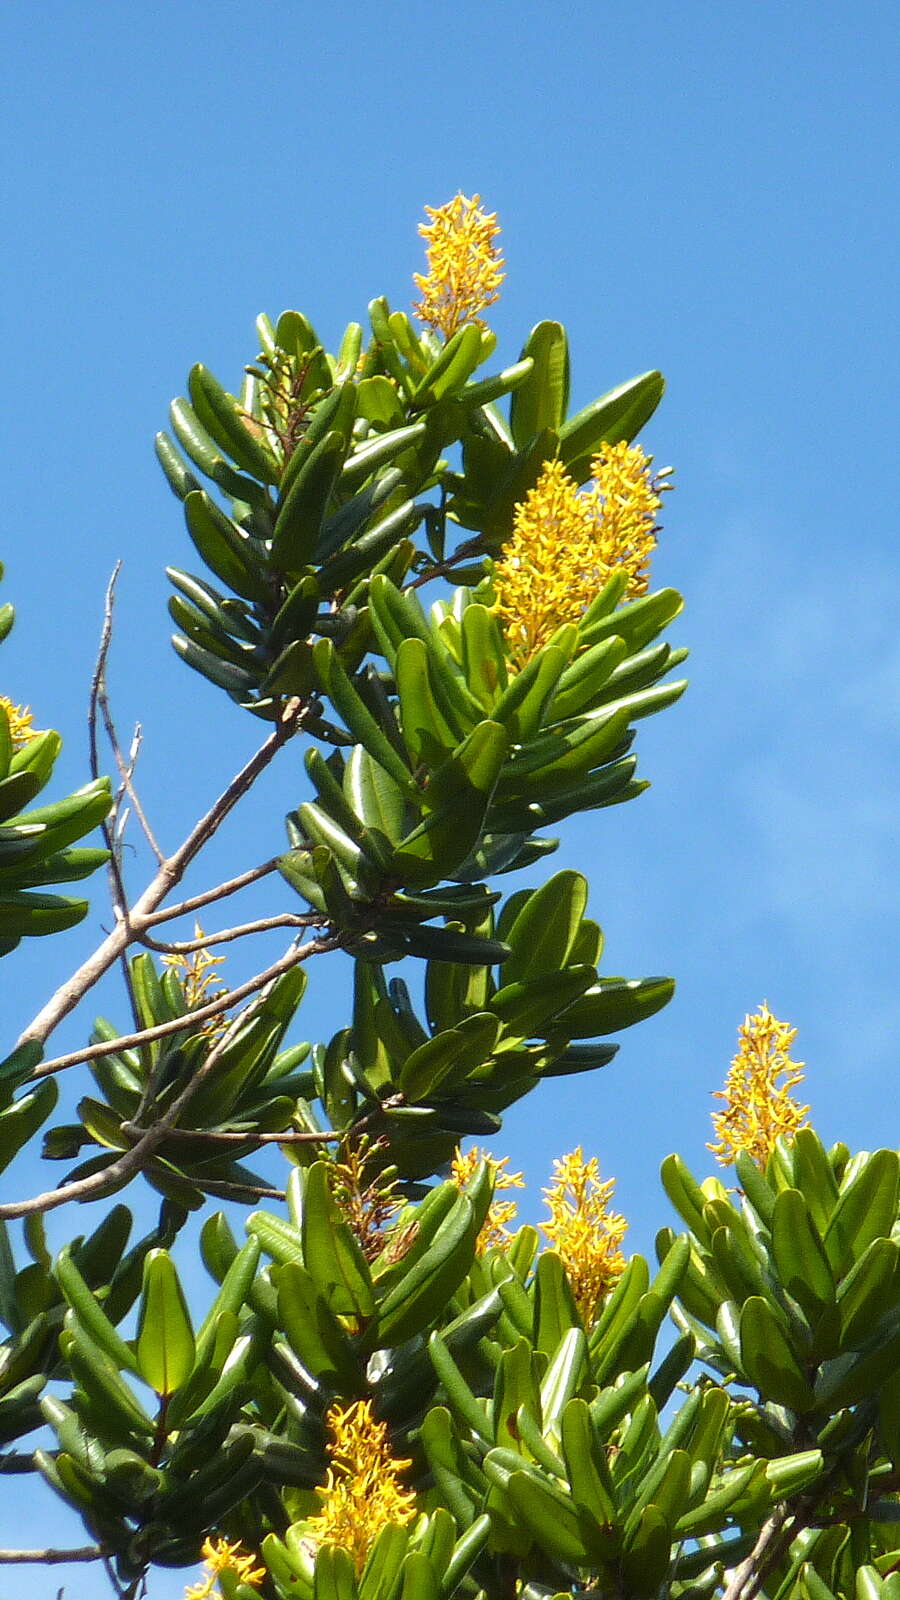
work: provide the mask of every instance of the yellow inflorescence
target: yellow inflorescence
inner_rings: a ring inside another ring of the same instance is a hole
[[[384,1249],[385,1229],[405,1203],[397,1190],[396,1170],[386,1174],[371,1166],[385,1140],[372,1142],[364,1135],[357,1143],[349,1143],[343,1147],[340,1158],[335,1160],[330,1171],[332,1192],[346,1220],[368,1260],[372,1260]]]
[[[625,1259],[619,1247],[628,1227],[625,1218],[607,1209],[615,1187],[615,1179],[601,1181],[597,1158],[584,1162],[582,1147],[554,1162],[554,1174],[551,1186],[543,1191],[551,1220],[540,1225],[551,1247],[561,1258],[577,1304],[586,1325],[593,1321],[601,1301],[614,1286],[625,1267]]]
[[[628,576],[627,596],[637,597],[647,592],[650,557],[657,544],[658,514],[662,506],[662,493],[670,487],[666,469],[652,476],[652,459],[639,447],[622,442],[611,446],[604,445],[592,462],[593,488],[586,494],[595,509],[598,555],[605,581],[613,571],[624,570]]]
[[[537,482],[515,509],[512,534],[494,568],[495,608],[503,624],[513,664],[521,669],[563,624],[579,621],[591,599],[617,570],[627,575],[626,597],[635,597],[647,591],[650,555],[655,546],[666,473],[651,475],[652,460],[639,448],[622,444],[603,448],[592,462],[593,486],[581,492],[558,458],[546,462]]]
[[[478,208],[479,194],[468,198],[459,192],[452,201],[439,208],[424,207],[431,222],[419,225],[419,232],[427,242],[428,274],[414,274],[414,281],[423,296],[413,307],[419,318],[448,339],[465,323],[484,326],[480,313],[497,301],[503,276],[503,257],[494,243],[500,231],[495,214],[487,214]]]
[[[317,1545],[342,1546],[349,1554],[360,1573],[375,1540],[386,1525],[404,1526],[416,1517],[415,1495],[401,1486],[400,1477],[412,1462],[392,1457],[387,1440],[387,1426],[372,1419],[371,1401],[358,1401],[345,1408],[334,1405],[326,1416],[332,1437],[328,1447],[330,1463],[324,1488],[317,1490],[322,1502],[320,1513],[306,1521],[305,1535]]]
[[[739,1029],[739,1047],[728,1072],[724,1090],[715,1092],[715,1098],[725,1101],[725,1109],[711,1115],[717,1142],[708,1145],[722,1165],[733,1164],[740,1151],[746,1151],[760,1168],[764,1170],[778,1136],[792,1138],[804,1123],[810,1106],[800,1104],[791,1097],[791,1090],[804,1080],[803,1063],[791,1060],[789,1052],[798,1031],[771,1014],[765,1003],[757,1014],[747,1016]]]
[[[204,1543],[201,1551],[207,1570],[206,1574],[201,1581],[188,1587],[185,1592],[184,1600],[205,1600],[214,1594],[219,1575],[225,1571],[233,1572],[239,1581],[252,1587],[258,1587],[266,1576],[266,1568],[262,1566],[255,1567],[254,1562],[258,1559],[254,1555],[243,1553],[240,1541],[230,1543],[223,1539],[212,1540],[208,1538]]]
[[[39,730],[35,729],[30,708],[18,706],[5,696],[0,695],[0,707],[6,712],[13,749],[18,751],[38,736]]]
[[[225,988],[224,981],[215,969],[226,961],[224,956],[211,956],[206,948],[185,954],[181,952],[162,956],[163,965],[177,972],[181,982],[188,1010],[194,1010],[208,1003],[215,998],[215,989]],[[214,1017],[204,1024],[204,1031],[213,1036],[222,1033],[228,1024],[225,1017]],[[199,922],[195,922],[195,939],[204,938],[204,932]]]
[[[508,1157],[496,1160],[475,1146],[463,1155],[458,1146],[451,1167],[451,1178],[461,1190],[471,1178],[482,1161],[486,1161],[491,1168],[494,1176],[495,1191],[525,1188],[523,1173],[507,1173]],[[518,1209],[516,1200],[498,1200],[494,1198],[476,1242],[477,1254],[483,1254],[490,1249],[507,1246],[512,1236],[509,1226],[515,1219]]]

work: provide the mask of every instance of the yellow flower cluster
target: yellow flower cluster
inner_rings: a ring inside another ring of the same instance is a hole
[[[468,198],[459,192],[452,201],[439,208],[424,207],[431,223],[419,225],[419,232],[427,242],[428,274],[414,274],[414,281],[423,298],[413,305],[418,318],[448,339],[465,323],[484,326],[480,313],[498,300],[504,259],[494,243],[500,231],[495,213],[488,214],[479,209],[480,195]]]
[[[804,1080],[803,1063],[790,1060],[790,1049],[798,1031],[771,1015],[767,1005],[763,1004],[758,1013],[746,1016],[738,1031],[739,1047],[728,1072],[724,1090],[715,1092],[715,1098],[725,1101],[725,1109],[711,1115],[717,1142],[708,1145],[722,1165],[733,1164],[739,1152],[744,1151],[764,1170],[777,1138],[791,1139],[803,1124],[810,1106],[800,1104],[791,1097],[791,1090]]]
[[[495,1191],[525,1188],[523,1173],[507,1173],[508,1157],[496,1160],[475,1146],[464,1154],[457,1148],[451,1165],[451,1178],[461,1190],[469,1181],[482,1161],[486,1161],[493,1171]],[[505,1248],[512,1237],[509,1226],[515,1219],[518,1209],[516,1200],[498,1200],[494,1198],[476,1242],[477,1254],[483,1254],[493,1248]]]
[[[254,1567],[254,1563],[257,1559],[254,1555],[243,1553],[240,1541],[230,1543],[223,1539],[212,1540],[208,1538],[201,1547],[207,1571],[203,1579],[185,1590],[184,1600],[204,1600],[213,1595],[219,1575],[226,1571],[233,1572],[239,1581],[251,1587],[258,1587],[267,1575],[265,1566]]]
[[[395,1168],[386,1173],[371,1169],[373,1161],[386,1141],[380,1139],[373,1143],[364,1134],[357,1143],[346,1143],[330,1170],[332,1192],[344,1217],[370,1262],[377,1257],[385,1246],[385,1230],[393,1217],[403,1208],[404,1202],[397,1190],[398,1184]]]
[[[550,1221],[540,1225],[550,1245],[561,1258],[577,1305],[586,1326],[594,1320],[600,1303],[614,1286],[626,1264],[620,1246],[627,1228],[625,1217],[607,1210],[616,1184],[614,1179],[601,1181],[597,1158],[585,1162],[581,1146],[555,1163],[552,1186],[542,1191],[550,1214]]]
[[[668,486],[665,472],[652,476],[652,459],[639,447],[624,443],[604,447],[592,462],[593,485],[581,492],[558,458],[546,462],[534,487],[515,508],[512,534],[494,568],[495,609],[501,620],[515,666],[521,668],[565,624],[578,621],[592,598],[616,571],[624,571],[628,579],[626,595],[633,598],[647,591],[650,556],[656,545],[662,493]]]
[[[412,1462],[394,1458],[390,1452],[386,1424],[373,1420],[371,1401],[358,1401],[345,1408],[335,1404],[326,1416],[332,1437],[328,1447],[330,1461],[325,1487],[317,1490],[322,1502],[320,1512],[306,1522],[305,1533],[316,1545],[340,1546],[348,1552],[360,1573],[378,1534],[389,1524],[404,1526],[416,1517],[415,1494],[401,1486],[400,1477]]]
[[[18,706],[5,696],[0,694],[0,706],[7,716],[11,741],[14,750],[21,749],[37,737],[39,731],[33,727],[33,718],[29,708]]]
[[[214,991],[225,987],[224,982],[215,969],[226,961],[224,956],[212,956],[206,948],[186,953],[167,954],[162,957],[163,965],[175,971],[180,978],[188,1010],[194,1010],[208,1003],[216,997]],[[203,1031],[214,1037],[222,1033],[228,1025],[227,1019],[223,1017],[214,1017],[204,1024]],[[195,939],[204,938],[204,932],[199,922],[195,922]]]

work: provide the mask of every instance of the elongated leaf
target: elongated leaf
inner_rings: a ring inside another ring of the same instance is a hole
[[[143,1291],[139,1319],[136,1355],[141,1376],[161,1396],[166,1397],[176,1392],[190,1375],[195,1359],[195,1344],[190,1315],[176,1270],[167,1252],[161,1248],[149,1251],[145,1261]]]

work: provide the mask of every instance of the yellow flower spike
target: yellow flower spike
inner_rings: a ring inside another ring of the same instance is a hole
[[[513,665],[520,670],[563,624],[579,621],[590,601],[615,571],[624,571],[627,578],[626,598],[647,592],[649,561],[659,529],[656,519],[666,488],[667,469],[652,476],[652,460],[639,448],[622,444],[603,448],[591,463],[595,481],[589,489],[580,491],[558,458],[546,462],[535,486],[515,508],[512,534],[494,567],[495,609],[503,625]]]
[[[754,1016],[747,1015],[738,1030],[739,1047],[729,1069],[724,1089],[713,1096],[725,1102],[725,1110],[711,1114],[717,1141],[708,1145],[721,1165],[732,1165],[740,1151],[745,1151],[763,1171],[779,1135],[789,1140],[804,1126],[809,1106],[800,1104],[791,1097],[791,1090],[804,1080],[803,1063],[790,1059],[790,1052],[797,1030],[774,1017],[765,1003]]]
[[[546,461],[536,484],[515,509],[512,534],[494,568],[495,609],[503,626],[513,663],[521,669],[564,623],[577,621],[603,580],[595,549],[593,512],[586,496],[580,494],[560,459]]]
[[[391,1221],[404,1206],[404,1200],[398,1192],[398,1181],[394,1168],[387,1174],[369,1168],[387,1141],[381,1140],[371,1141],[364,1134],[357,1143],[344,1145],[330,1172],[332,1193],[344,1217],[359,1243],[367,1260],[373,1261],[385,1247],[385,1232]]]
[[[601,1302],[617,1282],[626,1265],[620,1246],[628,1225],[624,1217],[607,1209],[615,1188],[615,1179],[601,1180],[597,1158],[585,1162],[581,1146],[555,1163],[552,1186],[542,1191],[550,1213],[550,1221],[540,1225],[550,1246],[561,1258],[577,1305],[586,1325],[593,1323]]]
[[[224,956],[212,956],[206,948],[185,954],[179,953],[163,955],[162,960],[163,965],[175,971],[179,976],[189,1011],[201,1007],[215,998],[214,990],[226,988],[224,982],[215,969],[226,961]],[[229,1024],[226,1017],[213,1017],[204,1025],[203,1031],[211,1036],[220,1035]],[[199,922],[195,922],[195,939],[204,938],[204,931]]]
[[[622,442],[612,446],[604,446],[592,462],[593,487],[586,496],[595,508],[597,555],[606,579],[614,570],[624,570],[628,576],[627,598],[637,597],[647,592],[650,557],[657,544],[657,517],[662,505],[662,493],[671,488],[665,468],[655,478],[651,475],[652,459],[639,447]]]
[[[258,1558],[250,1553],[243,1553],[240,1541],[230,1543],[222,1538],[214,1540],[206,1538],[201,1551],[207,1570],[204,1578],[186,1589],[184,1600],[205,1600],[214,1594],[219,1574],[225,1571],[232,1571],[239,1581],[251,1587],[259,1587],[267,1575],[265,1566],[254,1567],[254,1563]]]
[[[488,214],[479,209],[480,196],[476,194],[469,198],[458,192],[452,201],[439,208],[424,207],[431,222],[420,225],[418,230],[427,243],[428,274],[414,274],[414,281],[423,296],[413,307],[420,320],[448,339],[465,323],[484,326],[480,313],[498,300],[504,259],[494,243],[500,231],[495,213]]]
[[[392,1457],[387,1439],[387,1426],[372,1419],[372,1401],[358,1401],[345,1408],[335,1404],[329,1411],[326,1418],[332,1437],[327,1447],[330,1460],[325,1485],[316,1491],[322,1502],[320,1512],[305,1522],[305,1535],[316,1545],[340,1546],[348,1552],[358,1572],[362,1571],[373,1543],[386,1525],[404,1526],[417,1516],[414,1493],[401,1487],[400,1477],[412,1462]]]
[[[452,1161],[450,1177],[460,1190],[471,1178],[482,1161],[486,1161],[493,1172],[495,1191],[525,1188],[523,1173],[506,1172],[509,1156],[496,1160],[475,1146],[463,1155],[458,1146]],[[515,1200],[499,1201],[495,1198],[490,1205],[487,1216],[476,1241],[476,1251],[480,1255],[493,1248],[506,1248],[512,1237],[509,1226],[517,1215],[518,1208]]]
[[[7,715],[11,740],[14,751],[22,749],[39,735],[40,730],[34,728],[32,715],[28,706],[22,707],[15,704],[6,696],[0,694],[0,705]]]

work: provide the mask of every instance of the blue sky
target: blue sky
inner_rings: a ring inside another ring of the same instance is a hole
[[[535,320],[559,317],[570,329],[575,404],[652,365],[666,371],[670,389],[645,441],[677,474],[654,575],[684,591],[687,607],[673,634],[692,649],[690,694],[639,731],[641,770],[654,787],[637,802],[569,826],[555,862],[587,870],[612,972],[674,974],[679,992],[667,1012],[623,1038],[618,1061],[600,1077],[557,1082],[511,1115],[496,1148],[529,1173],[535,1200],[554,1156],[581,1141],[617,1179],[639,1249],[669,1217],[655,1174],[672,1147],[707,1171],[709,1092],[721,1083],[743,1014],[763,1000],[794,1024],[820,1131],[866,1148],[896,1137],[891,1088],[900,1011],[895,980],[900,579],[891,469],[898,417],[888,275],[897,255],[897,177],[890,161],[897,16],[888,4],[605,4],[456,6],[449,15],[413,3],[319,9],[300,3],[87,7],[59,0],[41,9],[8,3],[0,23],[5,138],[3,291],[4,595],[18,606],[18,626],[3,652],[3,689],[68,735],[60,776],[72,788],[86,779],[84,711],[108,572],[123,558],[111,689],[122,728],[143,723],[142,796],[171,847],[253,747],[258,727],[183,668],[169,649],[164,565],[192,565],[180,514],[153,461],[152,438],[194,360],[204,360],[230,387],[255,351],[254,315],[296,305],[333,341],[375,293],[409,305],[422,207],[477,190],[502,220],[508,277],[495,316],[502,358],[513,359]],[[278,849],[282,815],[301,795],[299,763],[286,758],[192,881],[199,888]],[[3,965],[3,1031],[10,1038],[95,941],[101,906],[89,926]],[[0,1597],[105,1594],[99,1573],[0,1573]],[[313,972],[306,1026],[314,1038],[344,1021],[344,968],[322,962]],[[0,1540],[14,1543],[32,1510],[34,1539],[79,1540],[75,1520],[27,1501]],[[57,1177],[22,1161],[5,1182],[8,1193],[27,1193]],[[82,1042],[96,1008],[90,1004],[58,1033],[59,1047]],[[181,1596],[180,1576],[154,1576],[152,1600]],[[103,1009],[125,1018],[114,990],[103,991]]]

